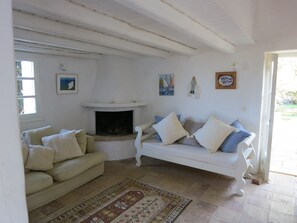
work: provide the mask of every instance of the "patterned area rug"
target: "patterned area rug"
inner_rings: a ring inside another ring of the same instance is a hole
[[[50,223],[71,223],[75,222],[80,223],[156,223],[172,223],[191,201],[191,200],[181,197],[169,192],[155,188],[151,186],[130,179],[126,179],[122,181],[84,202],[78,205],[50,221]]]

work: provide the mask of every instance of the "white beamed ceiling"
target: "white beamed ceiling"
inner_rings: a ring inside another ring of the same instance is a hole
[[[141,55],[167,57],[173,54],[194,55],[206,50],[215,50],[225,53],[233,53],[237,46],[254,43],[252,34],[255,0],[240,0],[234,1],[224,0],[117,0],[13,0],[14,20],[16,49],[21,51],[40,52],[46,46],[50,46],[52,52],[59,51],[64,48],[73,53],[72,51],[84,52],[85,57],[89,51],[90,56],[106,54],[118,55],[131,57]],[[43,46],[37,50],[38,46]]]

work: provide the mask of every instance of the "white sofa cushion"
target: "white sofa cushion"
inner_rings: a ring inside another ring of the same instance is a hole
[[[52,148],[39,145],[30,145],[28,158],[26,162],[25,168],[30,170],[45,171],[50,169],[53,168],[53,162],[55,153],[53,149]]]
[[[150,154],[156,154],[162,159],[167,158],[169,153],[171,157],[176,157],[177,160],[186,159],[188,164],[190,160],[197,163],[197,161],[215,166],[222,167],[231,168],[233,169],[237,167],[236,160],[237,162],[238,157],[237,153],[225,153],[221,151],[217,151],[216,153],[209,153],[205,148],[197,146],[193,147],[193,146],[178,144],[177,143],[166,146],[163,146],[161,142],[154,139],[145,140],[142,145],[143,149],[142,153],[145,154],[146,152]]]
[[[75,131],[71,131],[67,132],[44,137],[42,138],[42,142],[44,146],[53,148],[55,150],[54,163],[62,161],[83,155],[83,154],[75,137]]]
[[[211,116],[202,128],[199,129],[193,134],[198,142],[210,152],[216,152],[220,146],[229,134],[236,130],[235,128],[231,126],[226,124],[213,116]]]
[[[187,135],[188,135],[188,133],[183,127],[177,117],[176,113],[174,112],[172,112],[166,117],[156,124],[155,124],[152,126],[160,136],[160,137],[162,140],[163,145],[167,145],[171,144],[177,140]]]

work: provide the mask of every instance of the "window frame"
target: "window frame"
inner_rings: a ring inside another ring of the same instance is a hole
[[[15,62],[18,61],[32,61],[34,64],[34,78],[17,78],[16,73],[16,64],[15,67],[15,71],[16,85],[19,79],[27,80],[34,80],[35,90],[35,97],[36,109],[36,113],[30,114],[19,114],[19,118],[21,123],[24,123],[38,121],[44,120],[44,116],[42,100],[42,95],[41,88],[40,83],[41,85],[40,76],[40,71],[39,67],[40,65],[40,61],[38,57],[38,55],[33,55],[25,53],[20,52],[16,52],[15,55]],[[25,97],[19,97],[18,92],[17,93],[17,103],[19,103],[19,98],[27,98]]]

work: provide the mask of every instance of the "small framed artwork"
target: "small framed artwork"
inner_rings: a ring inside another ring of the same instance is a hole
[[[173,96],[174,94],[174,74],[159,74],[159,95],[162,96]]]
[[[230,72],[216,72],[216,77],[215,75],[216,80],[215,83],[216,89],[236,89],[236,72],[232,71]]]
[[[57,94],[73,94],[78,93],[78,76],[77,74],[73,74],[57,73],[56,75],[56,79],[57,83],[56,84],[57,90]]]

